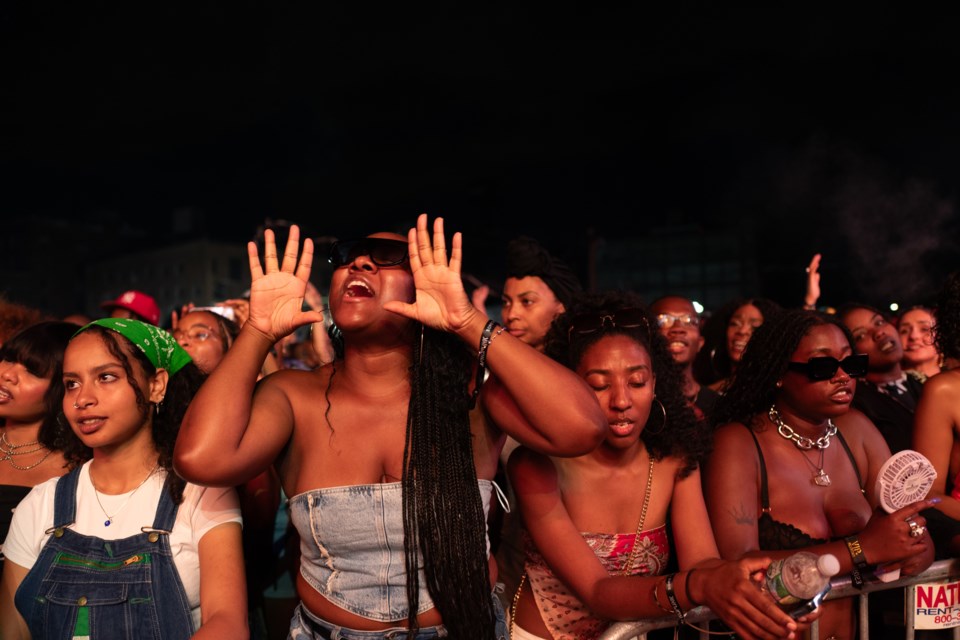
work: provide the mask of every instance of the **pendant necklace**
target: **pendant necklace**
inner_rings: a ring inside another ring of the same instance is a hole
[[[99,497],[99,492],[91,477],[91,484],[94,489],[97,502],[106,517],[104,524],[105,527],[109,527],[115,518],[130,501],[133,496],[159,468],[159,462],[127,497],[121,505],[115,510],[114,514],[108,514]]]
[[[811,480],[813,484],[822,487],[827,487],[831,485],[831,478],[823,471],[825,450],[830,444],[831,438],[836,435],[838,430],[832,420],[827,419],[827,427],[824,434],[816,440],[798,434],[788,425],[783,421],[775,406],[771,406],[768,416],[772,423],[776,425],[779,435],[792,442],[800,451],[805,461],[813,467],[815,473]],[[819,465],[814,464],[807,456],[806,452],[814,447],[819,448]]]

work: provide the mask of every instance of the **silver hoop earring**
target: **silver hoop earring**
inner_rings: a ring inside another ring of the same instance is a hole
[[[660,406],[662,413],[662,419],[660,428],[656,431],[649,430],[649,427],[645,427],[644,431],[651,435],[656,435],[662,433],[667,423],[667,413],[665,407],[662,402],[654,395],[654,401]],[[649,424],[649,417],[648,419],[648,426]]]

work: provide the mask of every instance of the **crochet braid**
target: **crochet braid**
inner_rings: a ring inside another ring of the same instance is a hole
[[[470,369],[470,355],[455,336],[426,329],[423,338],[423,358],[413,368],[402,481],[403,493],[404,544],[409,612],[409,638],[415,637],[417,610],[419,606],[419,565],[422,557],[428,591],[441,615],[450,638],[494,638],[495,625],[486,552],[486,521],[479,492],[473,456],[467,393]],[[416,343],[414,350],[415,358],[422,346]]]

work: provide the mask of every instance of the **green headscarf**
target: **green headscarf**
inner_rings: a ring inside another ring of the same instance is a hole
[[[118,318],[104,318],[92,322],[77,331],[76,335],[95,325],[103,327],[119,333],[139,348],[156,369],[165,369],[171,376],[192,360],[190,356],[177,342],[170,333],[154,325],[132,319]]]

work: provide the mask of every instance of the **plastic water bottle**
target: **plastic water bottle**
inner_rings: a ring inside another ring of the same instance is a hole
[[[773,561],[766,570],[765,588],[782,609],[792,616],[797,618],[816,609],[831,588],[830,579],[840,571],[839,560],[832,554],[817,555],[806,551],[799,551],[788,557]]]

